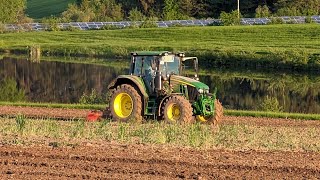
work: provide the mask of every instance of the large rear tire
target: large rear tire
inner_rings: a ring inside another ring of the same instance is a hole
[[[193,115],[193,110],[189,101],[182,96],[172,96],[167,99],[166,100],[163,107],[163,116],[165,121],[169,123],[191,123],[193,119],[192,113]]]
[[[123,122],[133,121],[136,122],[141,122],[143,118],[142,117],[142,104],[141,97],[135,88],[130,85],[126,84],[125,84],[118,86],[111,96],[111,98],[110,105],[109,103],[112,119],[117,120]]]
[[[220,124],[221,121],[223,116],[223,107],[221,102],[217,99],[215,101],[215,109],[214,116],[209,116],[207,117],[198,115],[197,117],[196,115],[196,119],[201,122],[206,123],[210,123],[214,125],[216,125]]]

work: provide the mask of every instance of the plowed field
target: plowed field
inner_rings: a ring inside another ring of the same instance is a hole
[[[140,144],[124,145],[113,142],[87,143],[83,143],[72,147],[65,146],[61,147],[53,147],[45,145],[29,145],[25,146],[15,145],[0,145],[0,179],[64,179],[68,178],[83,179],[177,179],[274,179],[320,179],[320,153],[310,152],[262,151],[220,150],[222,149],[199,150],[188,148],[178,148],[173,146],[159,145],[146,145]],[[5,116],[13,116],[18,113],[33,117],[79,118],[85,117],[88,112],[87,110],[77,110],[0,106],[0,115]],[[241,117],[230,117],[226,116],[223,122],[227,124],[242,123],[258,126],[290,126],[319,127],[320,121],[303,121],[280,119]]]
[[[34,147],[8,146],[0,147],[0,173],[1,179],[6,179],[10,178],[17,179],[55,179],[59,178],[96,179],[112,178],[121,179],[175,179],[179,178],[188,179],[244,178],[255,179],[277,179],[281,178],[294,179],[312,178],[313,179],[320,178],[320,155],[315,153],[271,152],[258,152],[254,151],[246,152],[217,150],[201,151],[186,149],[179,149],[138,145],[129,145],[105,144],[100,146],[90,145],[85,145],[74,148],[60,148],[42,147],[38,146]]]

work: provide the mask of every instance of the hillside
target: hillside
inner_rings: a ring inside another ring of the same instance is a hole
[[[53,15],[57,15],[64,11],[68,6],[69,3],[72,3],[76,1],[77,0],[27,0],[27,7],[26,14],[28,14],[30,18],[38,19],[49,16]]]

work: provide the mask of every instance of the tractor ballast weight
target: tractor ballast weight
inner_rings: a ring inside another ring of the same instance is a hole
[[[180,53],[174,54],[167,51],[143,51],[131,53],[131,65],[129,75],[120,75],[107,86],[110,91],[110,101],[109,106],[112,118],[121,121],[139,121],[148,116],[158,119],[163,119],[169,122],[191,122],[195,119],[205,122],[210,122],[216,124],[222,118],[223,110],[221,103],[216,98],[216,88],[210,93],[209,87],[205,84],[199,81],[198,74],[198,59],[195,57],[185,57],[184,53]],[[190,72],[185,69],[191,66],[195,72],[193,76],[190,76]]]

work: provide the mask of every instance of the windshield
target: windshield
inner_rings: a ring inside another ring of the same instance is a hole
[[[180,58],[173,55],[167,55],[169,56],[165,56],[161,57],[160,62],[160,68],[159,66],[161,73],[162,71],[162,75],[166,75],[165,76],[174,74],[179,75],[180,73]]]
[[[187,77],[193,77],[198,75],[198,61],[196,57],[186,57],[182,63],[182,72],[181,74]]]

